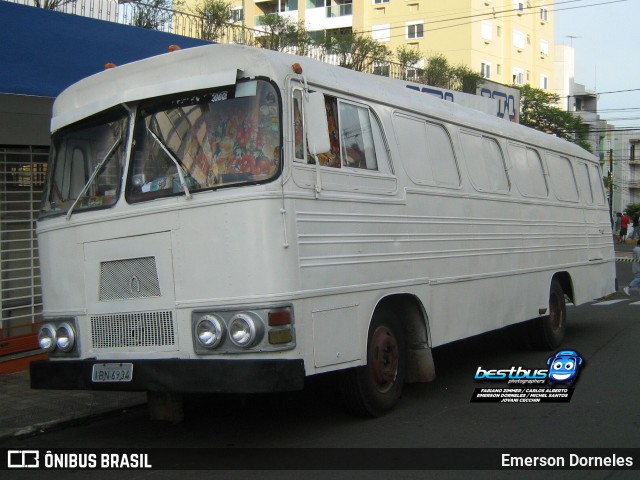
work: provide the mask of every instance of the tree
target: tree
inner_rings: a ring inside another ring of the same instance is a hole
[[[159,30],[166,23],[171,22],[173,15],[170,10],[181,3],[170,0],[145,0],[143,1],[122,1],[119,3],[127,3],[132,7],[131,21],[131,25],[143,28]]]
[[[398,47],[396,51],[396,58],[402,69],[403,73],[403,79],[408,79],[408,70],[416,68],[416,65],[424,59],[423,55],[417,49],[403,45]]]
[[[593,151],[588,141],[589,126],[583,122],[581,118],[553,105],[559,101],[559,95],[526,85],[522,86],[513,85],[521,91],[521,102],[520,123],[530,127],[562,138],[577,144],[589,151]]]
[[[190,9],[193,13],[201,18],[200,31],[200,38],[204,40],[215,41],[219,39],[226,25],[230,23],[232,19],[232,3],[224,0],[201,0],[195,6]]]
[[[362,72],[370,71],[373,66],[388,63],[392,57],[392,53],[387,46],[375,40],[370,35],[349,31],[327,37],[324,43],[325,50],[330,54],[334,54],[338,56],[338,62],[340,66]]]
[[[34,6],[37,8],[47,9],[51,10],[55,10],[63,6],[69,4],[74,3],[78,0],[34,0]]]
[[[256,37],[255,41],[260,47],[272,50],[280,51],[293,49],[295,54],[302,55],[306,55],[312,42],[305,27],[303,22],[296,23],[288,17],[281,16],[276,13],[272,13],[263,16],[261,20],[261,26],[264,30],[265,34]]]

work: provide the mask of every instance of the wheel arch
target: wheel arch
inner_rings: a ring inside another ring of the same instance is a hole
[[[393,312],[399,319],[403,330],[407,351],[407,383],[429,382],[435,379],[435,369],[431,349],[431,341],[428,316],[423,304],[417,296],[409,293],[387,295],[381,299],[376,306],[374,312],[380,309],[387,309]]]
[[[575,299],[574,288],[572,278],[569,272],[565,271],[557,272],[552,276],[552,281],[557,280],[561,287],[565,295],[574,303]]]

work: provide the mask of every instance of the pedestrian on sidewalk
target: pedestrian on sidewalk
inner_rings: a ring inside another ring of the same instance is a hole
[[[613,230],[614,236],[616,240],[616,243],[620,243],[620,237],[621,219],[622,215],[620,212],[616,212],[616,217]]]
[[[633,230],[629,238],[633,240],[634,239],[640,239],[640,212],[636,212],[633,216],[632,221]]]
[[[640,287],[640,240],[638,240],[637,243],[632,252],[632,257],[633,261],[632,266],[632,271],[634,278],[627,287],[624,287],[624,292],[626,295],[630,295],[630,289]]]
[[[626,241],[628,227],[631,221],[630,217],[628,216],[626,212],[623,214],[621,218],[620,235],[620,243],[624,244]]]

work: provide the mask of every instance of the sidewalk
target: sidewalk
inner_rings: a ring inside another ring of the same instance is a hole
[[[46,390],[32,390],[30,386],[29,373],[27,369],[20,372],[0,374],[0,442],[5,441],[13,437],[34,433],[51,428],[55,426],[133,407],[146,403],[146,394],[137,392],[72,391]]]
[[[13,437],[35,433],[66,423],[94,417],[145,404],[147,399],[145,393],[133,392],[81,391],[31,390],[28,369],[20,372],[0,374],[0,441],[5,441]],[[616,258],[629,258],[636,242],[629,241],[625,244],[615,244]]]

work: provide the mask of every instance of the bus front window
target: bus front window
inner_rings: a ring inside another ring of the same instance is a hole
[[[119,195],[126,148],[126,136],[128,128],[128,113],[121,107],[102,114],[55,133],[49,163],[47,184],[41,208],[41,216],[67,214],[71,208],[75,212],[90,209],[110,206],[115,203]]]
[[[268,81],[256,80],[237,84],[234,88],[205,92],[194,92],[146,102],[139,109],[135,131],[135,144],[127,188],[127,201],[134,202],[181,194],[186,190],[192,193],[197,191],[234,185],[262,183],[275,177],[279,171],[281,135],[279,100],[274,88]]]

